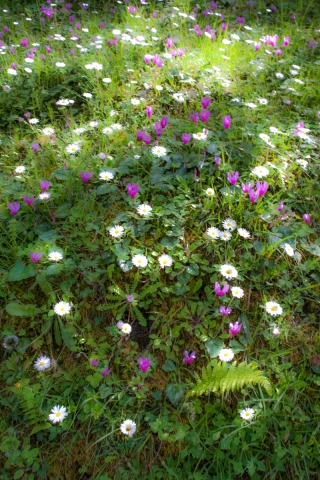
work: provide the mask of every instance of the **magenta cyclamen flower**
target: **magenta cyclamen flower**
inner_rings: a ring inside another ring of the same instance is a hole
[[[266,192],[268,189],[268,182],[259,182],[259,180],[256,184],[257,188],[257,193],[258,191],[259,196],[263,196]]]
[[[208,108],[209,107],[211,102],[210,98],[206,97],[205,97],[201,100],[201,104],[204,109]]]
[[[158,135],[158,137],[162,135],[163,131],[163,129],[160,123],[161,122],[155,122],[154,127],[155,125],[155,132],[157,137]]]
[[[152,114],[153,110],[154,109],[150,106],[147,106],[146,109],[146,113],[148,118],[150,118]]]
[[[32,143],[31,148],[35,153],[39,151],[39,144],[37,143]]]
[[[310,214],[304,214],[302,218],[303,218],[303,219],[306,223],[310,223]]]
[[[27,47],[28,45],[28,40],[27,38],[23,38],[21,41],[21,45],[24,47]]]
[[[38,183],[40,183],[41,190],[44,192],[50,187],[51,183],[48,181],[44,180],[44,181],[42,180]]]
[[[32,262],[35,263],[44,255],[42,253],[38,253],[36,252],[30,251],[30,257]]]
[[[197,125],[198,125],[199,120],[199,116],[198,112],[193,112],[191,113],[190,113],[189,117],[191,121]]]
[[[33,196],[30,198],[25,195],[24,194],[23,198],[25,202],[28,206],[30,206],[34,203],[35,199],[35,197]]]
[[[151,135],[149,135],[145,134],[143,138],[143,142],[144,141],[146,145],[149,145],[150,144],[152,139]]]
[[[229,129],[231,125],[231,117],[229,116],[224,116],[222,120],[223,126],[225,129]]]
[[[166,39],[166,44],[168,49],[172,48],[174,41],[173,43],[173,38],[170,37]]]
[[[143,358],[143,357],[139,359],[139,367],[144,373],[149,369],[151,361],[150,358]]]
[[[254,185],[250,183],[248,184],[246,184],[242,183],[242,189],[244,193],[249,193],[251,189],[252,189]]]
[[[108,376],[111,372],[111,369],[107,367],[101,372],[102,377],[103,376],[104,377]]]
[[[278,207],[278,211],[282,212],[281,211],[283,210],[284,206],[284,202],[280,202]]]
[[[184,355],[183,362],[185,362],[189,364],[191,364],[196,358],[196,352],[194,351],[192,351],[190,355],[189,355],[188,351],[184,351]]]
[[[8,207],[12,215],[15,216],[18,212],[20,208],[20,203],[18,202],[12,202],[14,203],[9,202],[8,205]]]
[[[235,335],[240,332],[240,331],[242,327],[242,323],[236,322],[234,324],[232,323],[229,324],[229,331],[231,335]]]
[[[183,133],[181,137],[182,142],[186,145],[190,140],[191,138],[191,134],[185,133]]]
[[[86,172],[81,170],[80,172],[81,178],[84,183],[88,182],[90,179],[94,174],[93,172]]]
[[[146,133],[144,130],[137,130],[136,133],[137,138],[140,142],[141,141],[143,140]]]
[[[219,311],[220,309],[221,314],[224,316],[226,316],[232,312],[232,308],[230,307],[220,306]]]
[[[200,116],[199,116],[201,121],[205,123],[210,117],[210,112],[211,111],[204,109],[200,111]]]
[[[230,173],[229,171],[227,174],[227,178],[229,182],[233,185],[235,185],[237,182],[239,176],[239,172],[237,171],[233,172]]]
[[[290,38],[289,36],[285,36],[283,42],[282,46],[284,47],[288,46],[290,42]]]
[[[160,123],[160,124],[163,129],[167,127],[166,126],[168,125],[168,117],[162,117]]]
[[[244,17],[238,17],[237,16],[236,21],[242,25],[242,23],[243,25],[245,21]]]
[[[128,184],[128,193],[132,199],[138,194],[139,189],[139,185],[137,184]]]
[[[217,282],[215,282],[215,292],[218,296],[222,296],[226,294],[229,290],[229,285],[227,284],[226,283],[222,289],[221,290],[220,284]]]
[[[90,361],[90,365],[93,367],[96,367],[98,365],[99,361],[100,360],[96,358],[92,358]]]
[[[256,201],[259,197],[259,193],[258,191],[254,191],[252,188],[249,192],[249,198],[252,203]]]

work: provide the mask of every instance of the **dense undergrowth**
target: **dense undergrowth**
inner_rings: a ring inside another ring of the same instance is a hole
[[[98,480],[139,478],[193,480],[266,479],[319,479],[320,296],[319,179],[319,41],[319,7],[316,2],[192,2],[170,2],[87,2],[53,3],[13,2],[1,5],[0,138],[1,164],[0,242],[1,354],[1,414],[0,479]]]

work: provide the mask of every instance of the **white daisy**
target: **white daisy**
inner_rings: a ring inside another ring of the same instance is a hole
[[[219,238],[221,233],[219,229],[215,227],[209,227],[205,233],[213,239],[217,239]]]
[[[11,91],[11,87],[8,85],[3,85],[3,91],[7,93]]]
[[[245,420],[247,420],[247,421],[252,419],[255,413],[255,410],[250,408],[243,409],[245,410],[240,411],[240,417]]]
[[[133,265],[143,268],[147,266],[148,264],[148,260],[146,256],[139,254],[133,256],[131,262],[132,260]]]
[[[49,357],[43,356],[41,354],[34,364],[35,369],[38,371],[44,371],[50,367],[51,365],[51,361]]]
[[[56,65],[58,67],[65,67],[66,66],[64,62],[56,62],[55,66]]]
[[[262,178],[267,176],[269,175],[269,171],[266,167],[262,166],[257,166],[252,170],[252,174],[257,176],[258,178]]]
[[[123,323],[121,327],[121,330],[123,333],[130,334],[132,330],[131,324],[130,326],[128,323]]]
[[[233,297],[238,298],[242,298],[244,295],[244,290],[242,288],[238,287],[232,287],[231,289],[231,293]]]
[[[105,83],[111,83],[112,80],[109,78],[104,78],[101,80]]]
[[[119,225],[114,226],[116,227],[111,228],[109,232],[111,236],[116,238],[121,236],[124,232],[124,228],[121,226]]]
[[[15,172],[19,174],[21,173],[25,173],[24,172],[26,169],[26,167],[22,166],[18,166],[17,168],[16,166]]]
[[[86,98],[91,98],[94,96],[90,93],[86,92],[82,94],[84,95],[83,96]]]
[[[63,256],[60,252],[54,251],[49,253],[48,258],[52,261],[58,261],[62,260]]]
[[[237,231],[239,235],[240,236],[246,239],[251,237],[250,232],[243,228],[239,228],[238,230],[237,228]]]
[[[267,302],[265,306],[267,313],[269,313],[273,316],[277,316],[282,314],[283,310],[281,306],[278,303],[274,302]]]
[[[111,135],[113,133],[113,129],[110,127],[106,127],[102,130],[102,134],[103,133],[107,135]]]
[[[138,206],[137,211],[140,215],[144,216],[149,214],[152,210],[152,207],[150,205],[144,204],[142,204]]]
[[[54,306],[54,312],[58,315],[62,316],[70,313],[71,309],[71,305],[67,302],[61,301]]]
[[[115,130],[119,131],[123,129],[123,126],[121,124],[115,123],[117,124],[112,124],[111,127],[114,131]],[[110,114],[111,116],[111,111]]]
[[[204,132],[200,132],[193,134],[193,138],[197,140],[206,140],[207,138],[207,134]]]
[[[228,241],[232,238],[232,234],[231,233],[227,231],[222,231],[224,232],[220,232],[219,236],[221,240]]]
[[[47,127],[42,130],[43,135],[48,136],[52,135],[56,132],[55,131],[54,129],[50,127]]]
[[[273,332],[273,335],[277,336],[281,334],[279,333],[281,333],[279,328],[275,326],[273,329],[272,334]]]
[[[208,188],[207,190],[206,188],[206,194],[209,196],[214,196],[214,192],[215,193],[213,189],[212,188]]]
[[[250,108],[257,108],[257,105],[251,102],[244,104]]]
[[[35,124],[39,123],[39,119],[35,118],[31,118],[30,120],[29,118],[29,123],[31,124]]]
[[[7,71],[8,74],[16,76],[17,75],[17,71],[15,69],[9,68]]]
[[[219,352],[219,359],[222,361],[228,362],[232,360],[234,358],[234,354],[232,350],[233,349],[227,348],[223,349]]]
[[[225,230],[229,230],[233,231],[236,227],[237,226],[236,221],[233,220],[229,218],[227,218],[227,219],[223,221],[222,225]]]
[[[39,193],[38,199],[43,200],[47,200],[51,198],[51,194],[48,192],[44,192],[40,194]]]
[[[58,423],[63,421],[68,415],[67,411],[66,413],[66,408],[62,406],[60,408],[59,404],[58,406],[54,406],[51,410],[51,414],[49,414],[49,420],[53,423]]]
[[[176,93],[172,95],[174,100],[175,100],[179,103],[183,103],[184,102],[184,98],[183,94],[179,93]]]
[[[122,433],[129,436],[130,438],[136,431],[136,423],[129,419],[127,420],[126,420],[121,424],[120,429]]]
[[[228,279],[235,278],[237,278],[238,274],[238,271],[233,266],[229,265],[222,265],[220,269],[220,273],[225,277]]]
[[[166,254],[162,254],[158,259],[159,265],[160,263],[161,268],[165,267],[169,267],[173,264],[173,260],[171,256]]]
[[[141,103],[139,99],[135,98],[131,99],[131,104],[135,106],[141,105],[139,104]]]
[[[73,154],[80,150],[80,148],[81,148],[79,144],[75,143],[73,144],[71,144],[66,147],[66,152],[71,153],[69,154]]]
[[[158,146],[156,146],[152,148],[152,154],[158,157],[162,157],[166,155],[167,153],[166,149],[164,147]]]
[[[286,243],[282,245],[282,249],[283,247],[284,249],[289,256],[294,256],[295,253],[293,248],[287,243]]]
[[[113,173],[109,171],[104,171],[100,173],[99,176],[101,180],[105,180],[108,181],[113,179],[114,177]]]
[[[78,135],[79,135],[85,132],[85,128],[81,127],[74,129],[73,132],[74,133]]]

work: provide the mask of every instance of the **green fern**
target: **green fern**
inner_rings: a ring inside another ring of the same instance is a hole
[[[211,392],[216,393],[225,393],[232,392],[251,385],[259,385],[265,389],[271,396],[272,392],[272,388],[269,380],[264,376],[262,371],[256,369],[259,367],[254,363],[247,364],[245,361],[237,365],[235,361],[229,368],[227,362],[221,362],[213,361],[212,364],[202,368],[202,379],[199,375],[195,375],[197,383],[193,385],[190,391],[188,392],[187,397],[196,396],[203,394],[207,394]]]

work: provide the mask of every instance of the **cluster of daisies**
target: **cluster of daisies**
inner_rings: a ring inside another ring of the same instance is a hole
[[[230,218],[226,218],[222,223],[222,226],[225,230],[221,231],[216,227],[209,227],[206,232],[207,235],[212,239],[217,240],[215,239],[220,239],[224,241],[228,241],[232,238],[232,234],[231,232],[235,230],[237,226],[237,222]],[[238,227],[237,232],[239,236],[246,239],[250,238],[250,232],[243,228],[239,228]]]

